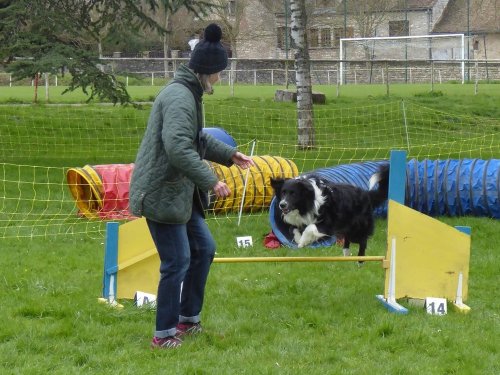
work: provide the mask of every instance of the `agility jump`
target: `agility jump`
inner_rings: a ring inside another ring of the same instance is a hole
[[[397,303],[397,299],[406,298],[424,299],[428,297],[437,297],[444,298],[454,303],[459,310],[468,311],[469,307],[464,304],[468,295],[468,278],[470,251],[470,228],[464,227],[454,228],[408,207],[404,206],[405,196],[406,153],[402,151],[392,151],[391,156],[389,191],[387,252],[386,256],[342,257],[261,257],[215,258],[213,263],[299,262],[352,262],[365,261],[380,262],[386,270],[384,293],[376,297],[391,311],[399,313],[407,313],[406,309]],[[155,294],[159,276],[159,259],[144,219],[138,219],[121,225],[111,222],[107,223],[103,280],[103,298],[113,302],[119,299],[133,299],[137,291]]]

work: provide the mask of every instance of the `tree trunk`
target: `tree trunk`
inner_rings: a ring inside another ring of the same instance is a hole
[[[34,103],[37,103],[38,101],[38,87],[39,75],[38,71],[35,75],[34,80]]]
[[[312,89],[310,71],[310,59],[308,49],[308,43],[306,35],[307,18],[305,8],[305,0],[290,0],[291,16],[291,34],[296,46],[295,60],[297,89],[297,108],[298,130],[298,144],[299,148],[304,149],[314,147],[315,143],[315,139],[313,117],[313,112]]]
[[[163,38],[164,61],[164,77],[166,80],[169,76],[168,69],[169,67],[168,54],[170,35],[170,31],[164,35]],[[168,9],[166,7],[165,12],[165,22],[164,26],[166,30],[169,30],[170,13]]]
[[[45,89],[45,102],[48,103],[49,101],[49,73],[44,73]]]
[[[230,61],[230,83],[229,81],[230,87],[230,96],[234,98],[234,85],[236,81],[237,67],[237,57],[236,53],[237,49],[236,41],[234,38],[231,42],[231,45],[232,57]]]

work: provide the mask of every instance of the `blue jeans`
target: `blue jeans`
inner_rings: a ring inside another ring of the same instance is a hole
[[[176,335],[176,323],[183,322],[199,323],[203,303],[205,288],[209,270],[215,254],[215,242],[201,213],[197,207],[193,204],[193,212],[187,224],[163,224],[147,219],[147,223],[153,240],[156,246],[160,259],[160,279],[158,287],[156,306],[156,329],[154,335],[160,338]]]

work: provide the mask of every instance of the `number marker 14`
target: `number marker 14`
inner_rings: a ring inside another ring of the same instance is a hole
[[[444,298],[437,298],[427,297],[425,301],[426,310],[428,314],[435,315],[446,315],[447,313],[447,300]]]

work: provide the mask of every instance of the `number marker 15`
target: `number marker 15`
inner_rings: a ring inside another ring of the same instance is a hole
[[[236,240],[238,247],[246,247],[253,246],[252,236],[241,236],[241,237],[237,237]]]

